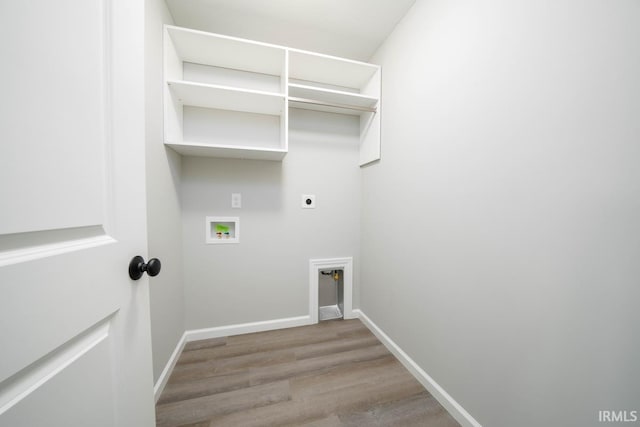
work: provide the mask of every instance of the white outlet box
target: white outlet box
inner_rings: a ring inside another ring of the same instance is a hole
[[[205,233],[206,231],[205,242],[208,244],[226,244],[239,243],[240,235],[240,230],[239,217],[221,217],[207,216],[205,223]]]
[[[304,209],[315,209],[316,207],[316,196],[314,195],[302,195],[301,203],[301,207]]]
[[[240,193],[232,193],[231,198],[231,207],[234,208],[241,208],[242,204],[242,197]]]

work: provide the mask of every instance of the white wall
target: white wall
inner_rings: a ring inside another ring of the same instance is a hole
[[[146,115],[147,175],[148,249],[149,257],[159,258],[163,264],[161,274],[150,279],[150,291],[154,382],[158,379],[184,331],[184,298],[183,294],[181,214],[179,193],[181,166],[181,157],[170,149],[165,149],[163,142],[163,121],[162,98],[163,81],[162,50],[163,23],[172,23],[171,17],[163,0],[147,0],[145,5],[146,9],[146,59]]]
[[[361,309],[484,426],[598,426],[598,410],[640,410],[640,168],[640,3],[634,0],[577,0],[507,1],[419,0],[373,59],[383,67],[382,162],[363,171]]]
[[[311,258],[355,257],[354,288],[357,289],[360,233],[360,170],[358,166],[359,125],[355,117],[291,109],[289,152],[282,162],[184,157],[182,175],[183,232],[186,329],[199,329],[308,315],[309,295],[308,263]],[[240,216],[240,243],[236,245],[205,245],[205,216]],[[301,209],[301,194],[316,194],[317,209]],[[231,193],[242,193],[242,209],[231,209]]]

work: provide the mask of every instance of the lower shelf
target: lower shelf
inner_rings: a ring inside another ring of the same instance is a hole
[[[186,142],[180,143],[170,143],[168,142],[164,144],[169,146],[177,152],[183,155],[190,156],[201,156],[227,158],[252,159],[261,160],[281,161],[287,153],[287,149],[255,147],[231,146],[225,146],[211,145],[200,143],[190,143]]]

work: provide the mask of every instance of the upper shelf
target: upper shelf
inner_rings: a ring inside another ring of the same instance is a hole
[[[290,106],[306,109],[322,111],[336,112],[344,114],[359,115],[365,112],[376,112],[377,108],[378,98],[360,94],[297,84],[289,83],[289,102]]]
[[[289,79],[303,80],[350,88],[362,89],[369,83],[380,67],[376,65],[315,53],[303,51],[295,49],[289,49]]]
[[[285,108],[285,98],[284,94],[266,92],[215,85],[170,80],[166,82],[174,96],[185,105],[199,107],[219,109],[273,115],[281,115]]]
[[[286,49],[278,46],[199,31],[172,26],[165,26],[179,58],[184,62],[202,64],[273,75],[282,75],[285,61]]]

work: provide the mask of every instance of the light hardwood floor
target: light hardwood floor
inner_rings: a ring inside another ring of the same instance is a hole
[[[184,426],[195,427],[218,426],[248,427],[255,426],[305,426],[312,427],[355,426],[415,426],[450,427],[459,425],[433,397],[429,394],[359,320],[334,320],[308,326],[192,342],[187,344],[156,406],[157,426]]]

